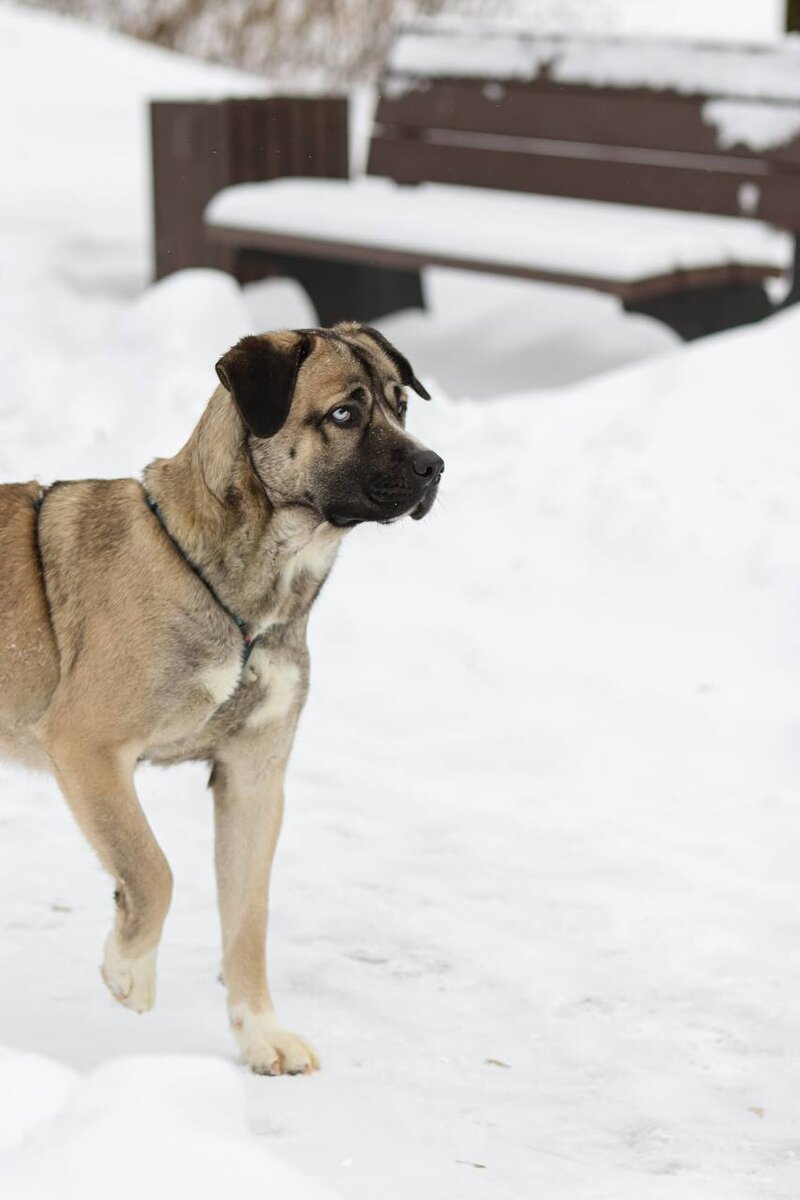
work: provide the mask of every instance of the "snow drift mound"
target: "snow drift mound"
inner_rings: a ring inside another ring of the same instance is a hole
[[[211,1058],[132,1058],[110,1061],[83,1080],[56,1063],[7,1051],[2,1056],[3,1072],[2,1095],[5,1100],[12,1080],[25,1097],[50,1095],[38,1112],[39,1121],[16,1148],[0,1158],[0,1194],[7,1200],[81,1200],[112,1194],[120,1200],[139,1200],[143,1195],[208,1197],[266,1194],[273,1200],[332,1200],[333,1193],[303,1178],[246,1133],[244,1091],[241,1075],[233,1066]]]
[[[800,473],[797,468],[800,422],[794,367],[800,330],[800,308],[792,309],[762,324],[711,338],[564,390],[520,394],[495,401],[413,407],[413,425],[449,454],[447,486],[443,490],[443,503],[453,503],[453,488],[484,491],[487,524],[495,507],[513,492],[526,518],[546,525],[564,517],[590,541],[648,556],[658,542],[688,546],[719,559],[744,555],[753,570],[800,564],[796,532],[800,518]]]

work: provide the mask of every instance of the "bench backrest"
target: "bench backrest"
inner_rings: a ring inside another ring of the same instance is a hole
[[[291,176],[347,177],[349,173],[348,148],[348,107],[346,99],[331,96],[307,97],[266,96],[202,101],[152,101],[150,106],[155,265],[156,280],[187,267],[207,266],[232,273],[242,282],[264,276],[258,263],[251,268],[240,253],[210,242],[204,219],[205,206],[218,191],[233,184]]]
[[[402,183],[443,182],[763,219],[783,229],[800,231],[800,38],[787,38],[765,47],[634,39],[546,37],[490,25],[437,20],[417,23],[401,31],[392,48],[382,81],[367,171]]]

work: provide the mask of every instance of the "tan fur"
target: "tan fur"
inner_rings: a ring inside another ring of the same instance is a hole
[[[136,763],[145,759],[164,764],[200,758],[211,763],[216,825],[216,866],[223,937],[223,969],[233,1026],[245,1059],[263,1073],[308,1071],[319,1064],[309,1045],[280,1028],[268,989],[265,956],[268,878],[281,822],[286,765],[308,686],[307,617],[311,605],[336,556],[344,532],[285,496],[314,486],[321,452],[313,418],[345,394],[355,366],[345,346],[321,341],[300,373],[288,419],[276,437],[250,442],[227,388],[218,386],[187,444],[175,457],[154,462],[145,472],[145,487],[156,498],[170,531],[220,595],[262,637],[242,671],[242,639],[234,623],[192,573],[147,505],[143,485],[132,479],[78,482],[54,486],[45,497],[36,529],[36,484],[0,486],[0,755],[52,769],[77,820],[116,884],[116,920],[106,948],[103,976],[116,999],[142,1012],[155,998],[155,957],[171,897],[172,873],[139,804],[133,783]],[[394,364],[366,340],[372,360],[386,388],[397,378]],[[327,456],[345,452],[333,438]]]

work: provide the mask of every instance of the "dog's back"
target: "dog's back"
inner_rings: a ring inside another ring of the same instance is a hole
[[[24,736],[25,727],[33,724],[46,709],[58,680],[58,659],[44,592],[37,548],[36,500],[40,490],[36,483],[0,485],[0,741],[3,751],[24,759],[38,758],[35,743]]]

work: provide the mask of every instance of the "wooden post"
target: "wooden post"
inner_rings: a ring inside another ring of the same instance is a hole
[[[155,101],[150,105],[151,120],[154,223],[154,272],[156,280],[186,267],[215,267],[240,277],[239,257],[228,248],[209,244],[202,216],[210,197],[228,185],[291,176],[346,178],[349,174],[347,99],[334,97],[272,97],[202,102]]]

